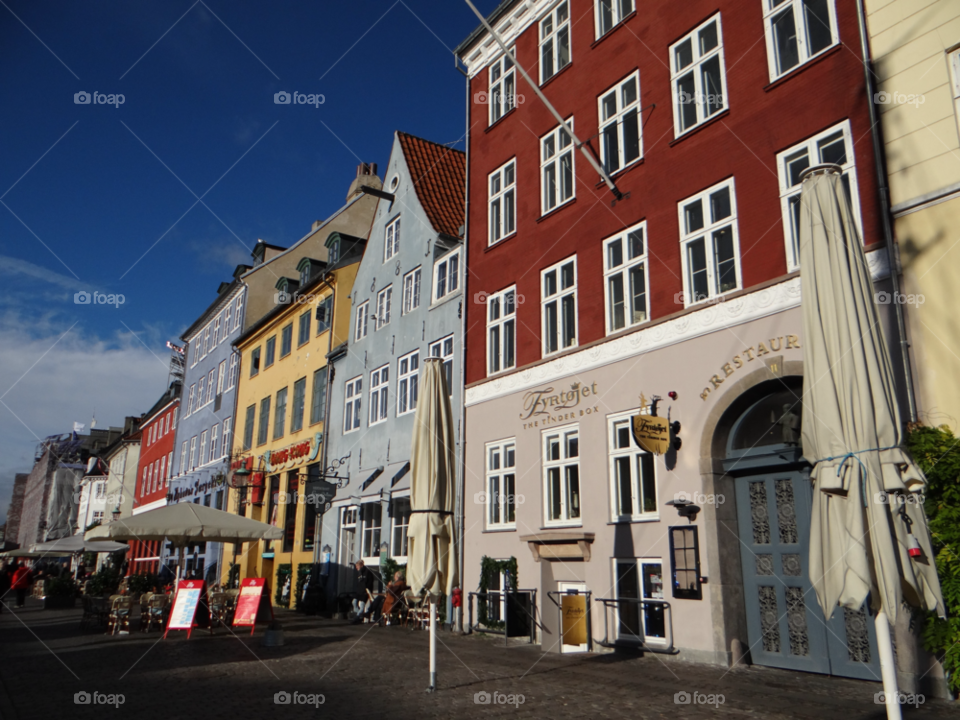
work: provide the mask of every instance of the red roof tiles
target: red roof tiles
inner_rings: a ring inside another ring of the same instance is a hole
[[[465,221],[465,153],[457,150],[398,131],[397,135],[416,189],[417,196],[435,231],[454,237],[459,237]]]

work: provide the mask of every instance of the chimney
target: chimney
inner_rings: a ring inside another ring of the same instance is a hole
[[[357,179],[362,176],[377,175],[377,163],[361,163],[357,168]]]
[[[359,186],[369,186],[379,190],[382,186],[382,182],[377,175],[377,163],[361,163],[357,168],[356,178],[352,182],[347,194],[347,200],[348,202],[360,193]]]

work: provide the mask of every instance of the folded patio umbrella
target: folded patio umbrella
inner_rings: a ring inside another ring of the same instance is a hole
[[[81,552],[90,552],[94,553],[123,551],[129,549],[126,544],[108,540],[97,541],[85,540],[84,533],[80,532],[72,536],[33,545],[32,550],[49,555],[56,553],[70,554]]]
[[[899,717],[898,703],[890,631],[903,602],[945,615],[922,498],[926,479],[902,446],[901,422],[888,347],[874,301],[874,290],[862,245],[836,165],[810,168],[802,181],[800,243],[804,360],[802,438],[804,455],[814,466],[811,475],[814,485],[809,566],[810,578],[827,620],[839,606],[858,610],[869,594],[875,615],[888,716]]]

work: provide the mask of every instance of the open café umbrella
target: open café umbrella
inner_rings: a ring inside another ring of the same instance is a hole
[[[80,532],[72,536],[33,545],[32,550],[49,555],[59,553],[66,555],[82,552],[98,553],[124,551],[129,548],[126,544],[109,540],[103,541],[97,541],[85,540],[84,533]]]
[[[890,629],[903,602],[944,615],[944,607],[922,500],[926,480],[902,446],[901,422],[888,348],[874,300],[874,290],[862,245],[837,166],[816,166],[805,171],[801,193],[800,243],[804,360],[802,438],[804,455],[813,465],[814,492],[809,565],[810,578],[827,620],[838,606],[858,610],[869,594],[875,620],[888,719],[901,717]]]
[[[411,449],[411,514],[408,531],[409,545],[409,559],[407,567],[407,581],[414,593],[427,592],[430,601],[430,692],[436,688],[436,604],[440,595],[449,595],[459,583],[453,514],[456,470],[454,432],[449,393],[441,360],[432,358],[423,362],[419,399],[416,411]]]

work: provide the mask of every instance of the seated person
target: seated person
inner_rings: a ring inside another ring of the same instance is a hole
[[[403,604],[403,596],[404,592],[408,587],[405,582],[404,572],[399,570],[394,573],[393,581],[386,586],[386,598],[383,603],[382,614],[387,617],[387,624],[389,624],[391,614],[399,612]]]

